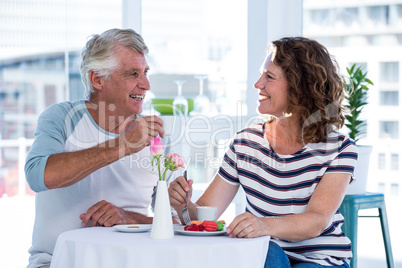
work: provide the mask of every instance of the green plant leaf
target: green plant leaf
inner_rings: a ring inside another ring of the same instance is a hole
[[[361,66],[356,66],[358,65],[354,64],[349,68],[345,68],[350,77],[344,78],[344,87],[346,103],[345,102],[344,107],[350,112],[344,116],[347,121],[345,125],[349,130],[349,136],[357,142],[363,133],[362,127],[366,124],[361,120],[359,118],[364,108],[367,104],[367,92],[369,89],[368,85],[374,85],[370,79],[366,78],[367,72],[363,73]]]

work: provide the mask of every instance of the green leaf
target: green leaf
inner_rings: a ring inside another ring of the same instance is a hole
[[[370,79],[366,78],[367,72],[363,74],[362,68],[354,64],[349,68],[345,68],[350,76],[343,79],[346,103],[345,102],[344,107],[350,112],[344,115],[347,121],[345,125],[349,130],[349,136],[356,141],[358,140],[363,133],[361,129],[365,125],[363,121],[359,119],[360,115],[364,108],[367,104],[367,92],[369,89],[368,85],[374,85]]]

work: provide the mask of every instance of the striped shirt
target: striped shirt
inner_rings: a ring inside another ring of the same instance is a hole
[[[236,134],[226,152],[218,173],[222,179],[230,184],[242,186],[246,194],[247,204],[245,210],[258,217],[265,217],[280,216],[303,213],[317,185],[325,173],[345,173],[353,175],[354,168],[357,160],[357,149],[354,141],[339,132],[334,131],[329,134],[326,142],[316,143],[309,143],[296,153],[289,155],[281,155],[274,152],[265,135],[264,124],[256,124],[240,131]],[[290,259],[294,261],[311,262],[322,265],[331,266],[343,264],[343,260],[349,262],[352,256],[350,240],[345,236],[341,229],[344,219],[338,210],[333,216],[324,230],[318,237],[301,241],[286,241],[273,238],[273,240],[283,248]]]

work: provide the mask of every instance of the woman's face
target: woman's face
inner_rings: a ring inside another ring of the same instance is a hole
[[[260,77],[254,86],[259,92],[259,100],[258,111],[262,114],[267,114],[272,115],[278,117],[282,117],[287,111],[289,106],[288,93],[288,85],[283,71],[280,67],[273,63],[272,58],[272,54],[269,54],[265,60],[262,66],[262,73]]]

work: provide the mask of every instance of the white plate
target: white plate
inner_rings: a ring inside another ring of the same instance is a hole
[[[183,235],[196,236],[215,236],[222,235],[226,233],[226,230],[224,229],[220,231],[215,231],[211,232],[205,231],[199,232],[201,231],[186,231],[184,230],[184,226],[175,226],[174,228],[175,232]]]
[[[127,225],[114,225],[113,228],[118,231],[123,232],[145,232],[149,231],[152,227],[152,224],[129,224]]]

